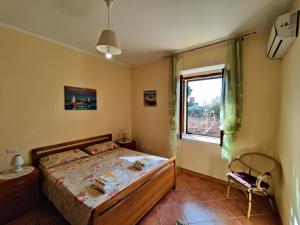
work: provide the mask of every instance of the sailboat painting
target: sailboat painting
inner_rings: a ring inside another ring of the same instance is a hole
[[[97,108],[97,104],[96,91],[95,89],[81,88],[76,87],[64,86],[65,106],[65,110],[96,110]]]

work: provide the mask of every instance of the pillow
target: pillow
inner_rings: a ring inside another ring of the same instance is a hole
[[[108,142],[101,143],[89,146],[84,148],[84,151],[92,155],[103,152],[110,150],[116,149],[120,147],[119,145],[112,141],[108,141]]]
[[[74,149],[76,150],[71,150],[59,153],[52,154],[41,158],[40,160],[40,164],[43,168],[47,169],[65,163],[78,159],[89,156],[88,154],[78,149]]]

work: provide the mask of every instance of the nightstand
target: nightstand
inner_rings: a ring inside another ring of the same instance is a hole
[[[123,142],[122,140],[118,140],[120,141],[117,141],[118,145],[120,145],[120,147],[127,148],[127,149],[136,150],[136,142],[137,141],[133,140],[127,142]]]
[[[27,174],[16,178],[6,179],[0,179],[0,225],[38,206],[39,202],[39,171],[35,168],[31,168],[33,170]]]

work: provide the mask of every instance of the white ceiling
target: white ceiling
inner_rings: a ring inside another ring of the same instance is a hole
[[[180,50],[196,46],[224,37],[234,34],[252,31],[262,32],[270,28],[273,20],[288,9],[293,0],[115,0],[111,15],[111,26],[118,34],[123,52],[120,56],[116,56],[114,60],[133,66],[149,63],[157,60],[173,51]],[[107,17],[107,9],[104,0],[0,0],[0,22],[64,43],[94,54],[100,54],[94,49],[102,29],[106,29]]]

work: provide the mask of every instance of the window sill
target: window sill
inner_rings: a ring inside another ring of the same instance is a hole
[[[185,140],[197,141],[201,142],[205,142],[209,143],[218,144],[219,146],[220,142],[220,138],[208,137],[198,135],[190,134],[182,134],[182,139]]]

